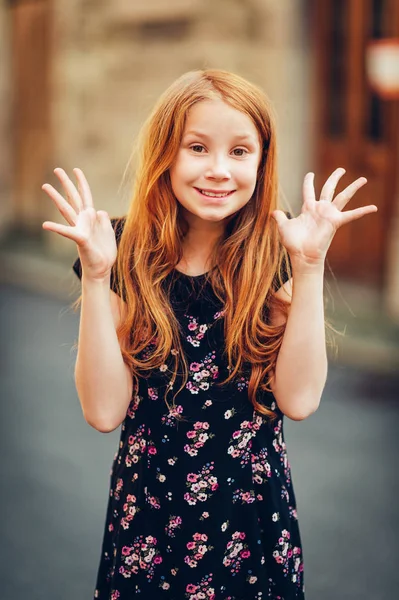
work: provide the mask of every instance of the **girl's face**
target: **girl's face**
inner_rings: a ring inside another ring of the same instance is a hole
[[[198,225],[207,223],[221,224],[226,218],[235,213],[248,203],[255,189],[258,169],[261,157],[261,146],[259,134],[251,118],[220,99],[201,101],[194,105],[188,113],[181,143],[176,159],[170,170],[171,183],[174,194],[181,205],[189,225]]]

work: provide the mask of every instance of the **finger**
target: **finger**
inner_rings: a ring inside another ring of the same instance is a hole
[[[336,196],[337,197],[333,200],[333,204],[340,210],[344,208],[357,191],[367,183],[367,179],[364,177],[360,177],[351,184]]]
[[[332,173],[325,183],[321,191],[320,197],[319,201],[323,201],[332,202],[333,198],[337,184],[346,171],[342,168],[338,168]]]
[[[76,234],[76,230],[70,227],[50,221],[46,221],[42,224],[42,228],[45,230],[54,232],[59,234],[78,243],[79,243],[80,239]]]
[[[341,213],[340,226],[355,220],[357,220],[368,214],[370,214],[378,211],[377,206],[373,205],[367,205],[369,206],[362,207],[349,211],[343,212]]]
[[[283,225],[288,219],[286,215],[283,211],[279,210],[275,210],[272,214],[273,219],[274,218],[277,223],[277,224],[279,227]]]
[[[83,206],[82,200],[78,191],[73,183],[68,176],[64,170],[60,168],[57,168],[53,170],[55,174],[60,181],[62,185],[66,195],[70,203],[73,207],[78,214],[82,210]]]
[[[53,200],[61,214],[70,225],[75,225],[77,220],[77,215],[75,211],[72,207],[64,198],[54,187],[49,184],[44,184],[41,189],[47,193],[49,197]]]
[[[93,203],[91,191],[89,185],[85,176],[81,169],[75,168],[73,171],[75,175],[78,182],[78,188],[82,202],[84,208],[93,207]]]
[[[313,172],[308,172],[305,176],[303,183],[303,195],[304,203],[311,203],[317,200],[316,198],[314,186],[314,178],[315,176]]]

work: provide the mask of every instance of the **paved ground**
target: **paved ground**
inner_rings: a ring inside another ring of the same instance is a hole
[[[2,483],[1,506],[3,542],[1,546],[1,600],[91,600],[97,567],[107,499],[109,470],[118,441],[118,433],[103,435],[91,429],[83,420],[73,382],[74,351],[72,347],[77,336],[78,318],[64,302],[4,285],[0,287],[1,383],[1,469]],[[315,415],[301,423],[286,422],[286,436],[293,471],[306,561],[307,600],[393,600],[398,597],[399,581],[396,553],[399,529],[397,508],[398,488],[397,465],[399,406],[399,374],[374,375],[345,367],[332,366],[321,407]]]

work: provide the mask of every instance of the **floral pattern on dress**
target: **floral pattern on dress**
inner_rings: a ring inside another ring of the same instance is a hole
[[[244,467],[251,461],[251,455],[252,439],[256,433],[260,428],[263,421],[262,417],[258,415],[251,421],[245,420],[240,423],[240,428],[234,431],[231,437],[227,451],[232,458],[239,458],[241,466]]]
[[[198,562],[203,559],[204,555],[208,552],[214,548],[208,543],[208,535],[204,533],[199,533],[197,532],[192,535],[191,541],[187,542],[186,547],[188,552],[184,558],[184,562],[191,568],[194,568],[198,566]]]
[[[185,436],[189,439],[189,443],[184,445],[184,451],[191,456],[197,456],[199,450],[204,446],[206,442],[214,437],[214,434],[208,433],[209,427],[209,422],[204,422],[198,421],[194,424],[193,429],[188,430]]]
[[[245,543],[246,535],[244,531],[235,531],[232,535],[230,541],[227,543],[223,560],[223,565],[229,568],[232,574],[235,575],[240,571],[243,561],[250,557],[251,553],[246,542]]]
[[[225,352],[223,304],[203,277],[174,276],[172,272],[164,290],[170,294],[171,305],[179,325],[181,349],[188,365],[188,379],[183,386],[183,368],[179,370],[172,384],[177,392],[171,411],[164,401],[164,391],[171,387],[171,372],[178,351],[173,349],[162,365],[137,380],[120,434],[120,440],[110,473],[109,496],[100,561],[94,596],[100,600],[131,600],[136,596],[153,600],[304,600],[303,559],[295,499],[283,431],[283,416],[270,392],[259,391],[259,401],[278,413],[274,421],[256,413],[248,398],[248,375],[246,370],[221,387],[217,384],[230,372]],[[156,346],[153,338],[141,354],[141,359],[149,358]]]
[[[281,565],[282,570],[285,577],[290,577],[291,581],[299,587],[301,587],[302,583],[301,578],[302,578],[303,566],[301,555],[301,547],[293,546],[290,540],[290,532],[285,529],[281,533],[281,537],[279,538],[274,551],[273,552],[273,557],[278,564]]]
[[[144,571],[148,580],[151,581],[154,575],[157,565],[161,564],[163,559],[157,547],[157,539],[151,535],[146,537],[141,535],[134,538],[133,543],[122,547],[121,556],[121,566],[118,571],[123,577],[128,578],[138,574],[140,570]]]
[[[206,465],[200,469],[199,473],[188,473],[186,483],[186,485],[190,490],[184,494],[184,499],[191,505],[195,505],[199,502],[205,502],[212,496],[219,486],[217,477],[211,474],[214,469],[214,462],[206,463]]]
[[[193,394],[197,394],[201,391],[205,391],[209,390],[212,381],[217,379],[219,375],[219,368],[215,363],[216,353],[210,351],[201,362],[192,362],[189,367],[189,377],[185,387]]]
[[[252,468],[252,480],[254,484],[262,485],[268,482],[269,479],[272,475],[272,471],[271,466],[268,460],[268,452],[266,448],[262,448],[257,454],[253,453],[251,456]]]
[[[127,494],[125,502],[123,506],[123,511],[124,515],[121,519],[121,525],[124,530],[129,529],[131,521],[132,521],[137,513],[141,510],[137,505],[137,499],[135,495],[131,494]]]
[[[176,427],[177,423],[177,419],[183,412],[183,407],[180,405],[178,405],[174,407],[171,407],[168,413],[163,415],[161,419],[162,424],[171,427]]]
[[[202,578],[199,582],[195,584],[191,583],[187,584],[186,589],[185,597],[189,600],[215,600],[216,598],[215,589],[212,585],[212,573],[209,573]]]
[[[170,515],[167,525],[165,527],[165,532],[168,537],[174,538],[176,535],[177,530],[181,527],[182,523],[182,519],[181,516],[174,515]]]

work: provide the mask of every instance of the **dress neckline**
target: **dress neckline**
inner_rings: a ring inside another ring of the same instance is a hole
[[[197,275],[190,275],[183,272],[175,268],[173,270],[178,276],[191,280],[201,280],[207,278],[217,267],[215,266],[210,269],[204,273]]]
[[[179,270],[175,268],[174,271],[180,276],[182,276],[191,279],[198,279],[206,277],[210,272],[210,271],[197,275],[190,275]]]

